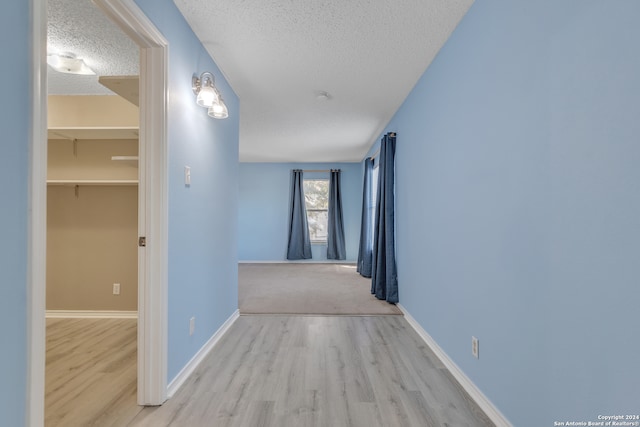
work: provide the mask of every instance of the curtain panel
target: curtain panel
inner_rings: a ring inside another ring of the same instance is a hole
[[[371,293],[378,298],[394,304],[398,302],[398,286],[395,253],[394,184],[394,172],[396,139],[395,133],[389,133],[382,138],[380,148],[379,160],[377,202],[375,219],[373,252],[372,279]]]
[[[296,169],[292,171],[290,209],[288,245],[287,250],[287,260],[311,259],[312,257],[310,240],[308,228],[303,182],[303,170]]]
[[[361,227],[359,248],[357,264],[357,272],[364,277],[371,278],[372,272],[372,251],[373,243],[372,222],[370,212],[372,201],[372,195],[373,187],[372,178],[374,162],[372,158],[367,158],[364,162],[363,195],[362,202]]]
[[[346,259],[346,255],[343,216],[341,192],[341,170],[330,170],[329,189],[328,212],[327,259],[340,260]]]

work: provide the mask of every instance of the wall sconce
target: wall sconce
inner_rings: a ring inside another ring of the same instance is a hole
[[[192,78],[192,88],[197,97],[196,100],[197,105],[208,109],[208,115],[217,119],[223,119],[228,117],[228,110],[215,85],[215,80],[213,74],[209,72],[203,72],[200,76],[194,75]]]

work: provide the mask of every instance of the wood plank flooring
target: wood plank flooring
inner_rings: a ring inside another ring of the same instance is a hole
[[[132,421],[129,426],[332,426],[436,426],[477,427],[493,425],[401,316],[352,317],[270,316],[241,316],[176,395],[161,407],[145,408]]]
[[[317,316],[241,316],[172,399],[161,407],[136,407],[136,320],[100,319],[48,319],[47,328],[46,426],[190,427],[211,426],[272,426],[276,427],[339,426],[431,426],[480,427],[493,425],[408,324],[402,316],[319,317]]]
[[[134,416],[143,409],[136,403],[137,381],[137,321],[133,319],[47,319],[45,391],[45,427],[106,426],[125,427]]]

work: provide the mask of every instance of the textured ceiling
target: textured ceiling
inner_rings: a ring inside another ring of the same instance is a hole
[[[196,34],[222,71],[240,99],[240,161],[289,162],[360,161],[394,114],[473,2],[467,0],[174,0]],[[101,76],[138,75],[138,48],[88,0],[48,0],[49,20],[48,49],[50,53],[73,52]],[[73,76],[49,70],[49,94],[112,94],[98,82],[98,76]],[[328,97],[317,96],[326,92]]]
[[[240,157],[242,161],[360,161],[401,104],[470,6],[474,0],[327,0],[305,1],[281,0],[173,0],[223,72],[240,99]],[[320,91],[329,92],[329,99],[317,99]]]
[[[82,76],[60,73],[48,68],[48,93],[58,95],[81,95],[114,94],[98,82],[98,76],[133,76],[138,74],[139,64],[139,48],[89,0],[47,0],[48,16],[48,38],[47,49],[49,54],[69,52],[74,53],[96,72],[96,76]]]

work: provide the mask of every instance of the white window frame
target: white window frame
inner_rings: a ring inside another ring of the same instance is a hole
[[[307,216],[307,222],[309,222],[309,212],[327,212],[327,222],[326,227],[328,232],[328,219],[329,189],[327,185],[327,209],[309,209],[306,204],[306,197],[305,200],[305,208]],[[310,242],[313,244],[327,244],[328,242],[327,238],[323,239],[315,239],[311,238],[311,231],[309,228]],[[303,178],[303,187],[305,182],[310,181],[329,181],[329,178]]]
[[[370,243],[371,247],[369,248],[373,250],[373,246],[375,238],[375,218],[377,207],[377,198],[379,182],[379,162],[374,160],[374,165],[372,169],[371,178],[371,203],[372,205],[370,213],[370,223],[371,235],[372,237]]]

